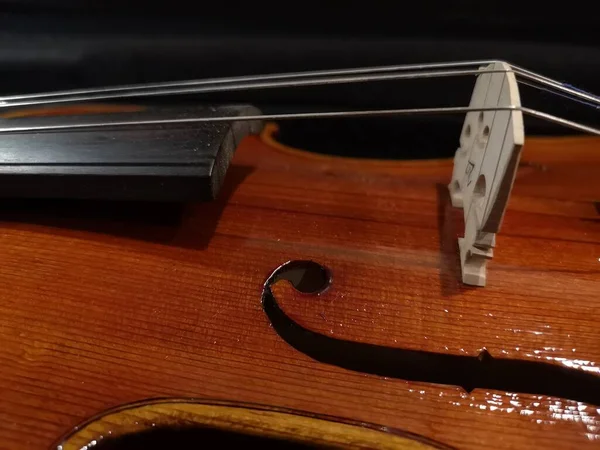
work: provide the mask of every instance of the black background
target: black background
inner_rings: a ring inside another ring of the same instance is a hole
[[[558,4],[547,2],[482,1],[450,2],[352,1],[250,2],[203,2],[181,1],[134,2],[65,0],[0,1],[0,89],[4,94],[112,84],[360,66],[496,58],[503,59],[594,92],[600,92],[600,33],[595,12],[589,10],[590,1]],[[454,153],[462,117],[295,122],[283,124],[282,139],[317,150],[339,153],[410,157]],[[324,88],[268,91],[204,98],[205,102],[250,101],[267,111],[457,105],[468,104],[473,80],[444,80],[434,84],[410,83],[381,83]],[[595,123],[594,111],[555,104],[550,97],[523,93],[526,105]],[[528,134],[566,132],[540,123],[527,122]]]

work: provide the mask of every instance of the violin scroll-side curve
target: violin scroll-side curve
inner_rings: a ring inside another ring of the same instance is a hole
[[[291,260],[278,267],[267,279],[264,284],[264,290],[270,290],[270,286],[280,280],[284,279],[290,282],[297,291],[306,294],[318,295],[325,292],[332,282],[332,275],[330,270],[326,267],[320,264],[310,260]]]
[[[55,450],[78,450],[85,449],[106,450],[141,450],[171,448],[191,448],[223,446],[234,448],[252,446],[269,449],[274,448],[285,448],[299,450],[326,448],[344,448],[367,449],[371,448],[415,450],[450,449],[450,447],[423,437],[402,431],[363,422],[359,423],[341,418],[311,414],[300,411],[251,404],[201,400],[188,398],[160,398],[122,405],[104,412],[79,425],[51,447]]]

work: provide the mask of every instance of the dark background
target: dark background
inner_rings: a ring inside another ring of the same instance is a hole
[[[258,2],[202,2],[182,1],[132,2],[65,0],[0,0],[0,89],[4,94],[125,83],[375,65],[501,58],[593,92],[600,92],[600,34],[596,14],[587,7],[590,2],[571,2],[555,6],[550,2],[471,1],[463,2],[346,1]],[[463,117],[419,118],[415,119],[299,121],[282,123],[281,140],[320,151],[355,155],[415,157],[450,155],[455,149]],[[249,101],[268,111],[458,105],[468,105],[473,78],[429,83],[386,83],[291,90],[264,91],[224,96],[202,97],[203,102]],[[523,92],[525,104],[593,124],[596,119],[592,110],[556,102],[552,96]],[[564,133],[568,131],[528,120],[528,134]]]

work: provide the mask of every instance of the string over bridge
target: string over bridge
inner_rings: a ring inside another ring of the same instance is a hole
[[[202,95],[211,93],[298,87],[456,77],[477,77],[469,105],[363,110],[309,111],[268,114],[247,105],[237,109],[235,113],[219,111],[201,115],[188,114],[171,117],[154,117],[146,115],[120,116],[116,119],[96,121],[93,117],[79,117],[76,122],[65,123],[0,120],[0,143],[2,135],[15,134],[48,133],[85,130],[114,129],[135,129],[141,126],[192,125],[197,124],[250,122],[244,130],[256,132],[261,121],[418,115],[466,114],[454,160],[453,172],[448,185],[453,205],[464,210],[465,235],[458,240],[463,283],[479,286],[486,285],[486,264],[493,256],[496,240],[508,203],[525,138],[524,115],[587,133],[600,136],[599,128],[522,105],[519,85],[525,85],[595,109],[600,108],[600,97],[504,61],[485,60],[389,66],[245,76],[106,87],[0,97],[0,110],[26,106],[75,103],[102,100],[179,95]],[[211,178],[212,160],[202,162],[203,176]],[[119,161],[108,161],[102,171],[109,170],[111,165],[123,165],[123,155],[120,151]],[[211,181],[208,198],[215,197],[219,184]],[[80,170],[88,161],[64,161]],[[219,166],[222,172],[227,167],[230,151]],[[162,187],[156,187],[163,197],[171,198]],[[168,163],[177,167],[176,156],[171,155]]]
[[[467,113],[460,138],[460,146],[455,154],[452,180],[449,186],[453,206],[463,208],[465,226],[464,237],[459,238],[460,256],[463,282],[471,285],[484,286],[486,282],[486,263],[493,255],[493,250],[515,177],[525,137],[523,113],[520,109],[521,99],[515,74],[507,70],[503,72],[485,73],[478,76],[472,95],[470,107],[496,107],[515,106],[515,110],[498,110],[474,112]],[[509,69],[507,63],[495,63],[488,65],[489,69]]]

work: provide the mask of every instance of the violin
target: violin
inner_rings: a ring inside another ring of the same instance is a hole
[[[475,93],[468,106],[385,110],[263,114],[253,107],[172,112],[150,110],[132,100],[153,96],[303,85],[444,76],[507,77],[518,75],[581,103],[598,104],[596,96],[512,66],[474,62],[194,81],[3,98],[0,138],[29,155],[17,165],[43,171],[53,163],[36,160],[36,143],[44,142],[50,155],[78,155],[61,177],[44,172],[45,185],[10,184],[1,202],[0,353],[3,364],[0,379],[0,447],[14,450],[35,448],[72,449],[174,448],[204,444],[259,445],[269,448],[595,448],[600,440],[600,189],[600,141],[596,128],[509,102],[479,105]],[[454,158],[393,160],[323,154],[282,142],[281,124],[291,118],[404,115],[417,117],[431,113],[464,115],[463,130],[457,129],[458,150]],[[550,120],[596,136],[573,135],[518,138],[519,113]],[[472,151],[482,154],[470,172],[483,173],[483,160],[498,155],[492,169],[505,183],[489,183],[483,195],[460,164],[465,147],[471,162]],[[502,163],[504,147],[492,148],[500,116],[513,136],[506,164]],[[466,207],[480,208],[483,200],[492,212],[474,223]],[[143,134],[158,144],[144,153],[136,145]],[[156,149],[165,145],[171,153],[157,163]],[[168,171],[156,179],[147,175],[149,168]],[[99,144],[94,153],[79,151],[91,142]],[[100,167],[94,178],[81,167]],[[119,175],[122,167],[132,168],[125,179]],[[484,130],[495,113],[495,128]],[[123,163],[128,151],[138,159]],[[97,161],[99,153],[114,159]]]

